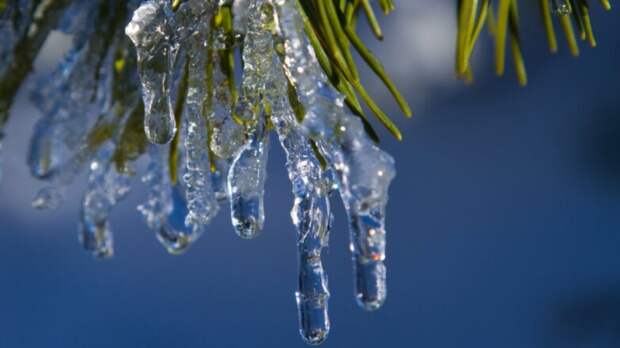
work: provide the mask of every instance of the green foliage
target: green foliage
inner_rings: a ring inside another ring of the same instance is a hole
[[[332,0],[324,1],[298,0],[304,20],[305,29],[320,64],[334,86],[339,91],[345,96],[346,103],[354,113],[362,119],[369,135],[378,141],[376,133],[371,126],[359,101],[360,98],[376,117],[398,140],[402,139],[401,132],[392,121],[370,96],[362,83],[359,76],[358,68],[353,57],[353,49],[360,55],[365,62],[384,83],[393,96],[405,115],[410,117],[412,113],[410,108],[406,101],[387,74],[380,62],[364,44],[357,34],[357,27],[358,17],[364,13],[373,32],[378,39],[382,39],[383,35],[372,7],[368,0]],[[395,9],[391,0],[378,1],[385,15]]]
[[[457,75],[467,81],[471,81],[473,76],[470,61],[472,54],[480,33],[485,25],[494,38],[495,44],[495,68],[497,76],[501,76],[505,73],[506,51],[507,41],[509,41],[514,65],[519,83],[524,86],[527,82],[527,75],[521,47],[521,41],[519,30],[518,0],[458,0],[458,26],[456,71]],[[588,42],[591,47],[596,47],[596,41],[590,17],[590,7],[589,0],[538,0],[540,12],[545,29],[550,51],[554,53],[558,51],[558,45],[554,25],[554,16],[559,21],[571,54],[575,56],[579,56],[579,47],[575,27],[579,38]],[[606,10],[611,10],[611,5],[608,0],[598,0],[599,4]],[[493,8],[496,3],[497,11]]]

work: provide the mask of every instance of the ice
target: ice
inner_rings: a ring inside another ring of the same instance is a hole
[[[178,254],[185,252],[192,243],[199,238],[203,231],[203,226],[196,224],[187,224],[187,216],[189,212],[186,191],[181,180],[174,184],[171,182],[168,167],[168,148],[150,144],[149,151],[149,157],[150,161],[147,169],[147,173],[143,178],[143,182],[149,186],[149,194],[146,202],[137,208],[143,215],[149,228],[155,232],[158,239],[169,253]]]
[[[195,34],[207,22],[214,9],[214,1],[196,0],[183,1],[175,13],[172,8],[172,2],[168,0],[150,0],[145,2],[135,11],[131,21],[127,26],[125,32],[133,42],[136,47],[138,58],[138,68],[142,85],[143,96],[145,107],[145,132],[149,140],[156,144],[166,144],[172,140],[177,130],[172,101],[172,72],[181,50],[189,37]]]
[[[301,335],[308,344],[320,344],[326,339],[330,329],[330,323],[328,311],[329,292],[327,278],[321,258],[323,249],[327,247],[332,217],[330,209],[329,193],[331,186],[329,175],[322,170],[320,162],[316,157],[308,139],[298,129],[296,119],[286,97],[286,80],[279,66],[274,66],[274,72],[271,77],[274,87],[269,98],[273,107],[272,121],[279,136],[280,142],[286,153],[288,174],[293,187],[294,201],[291,217],[298,233],[298,252],[299,262],[298,288],[296,296]]]
[[[61,16],[71,0],[43,1],[21,0],[5,0],[0,15],[0,130],[2,130],[9,117],[9,113],[18,89],[31,71],[39,51],[45,42],[49,33],[56,27]]]
[[[80,213],[79,235],[82,246],[97,258],[111,257],[115,251],[109,218],[113,207],[128,194],[135,161],[144,154],[149,163],[141,180],[149,187],[146,201],[138,207],[151,231],[171,254],[184,253],[201,235],[226,201],[230,206],[232,223],[237,234],[246,240],[258,236],[265,222],[264,201],[270,131],[274,129],[286,154],[286,165],[294,198],[291,216],[296,232],[298,271],[296,294],[300,333],[307,344],[321,344],[330,332],[328,281],[323,259],[332,225],[331,195],[338,191],[348,216],[356,298],[360,306],[370,311],[379,308],[386,299],[385,216],[389,185],[395,175],[394,160],[368,137],[360,120],[345,107],[343,96],[334,89],[318,63],[304,30],[296,0],[182,0],[174,9],[172,0],[88,0],[2,0],[7,7],[0,11],[0,153],[3,127],[14,92],[28,72],[19,71],[17,82],[7,79],[6,71],[14,72],[23,45],[34,58],[51,27],[73,36],[73,47],[60,66],[47,78],[37,83],[32,98],[43,115],[36,125],[27,161],[34,176],[46,182],[32,203],[38,209],[59,207],[65,188],[86,168],[89,173]],[[234,80],[235,49],[241,48],[242,76],[239,86]],[[216,12],[227,16],[213,18]]]
[[[207,225],[213,217],[218,213],[219,207],[215,194],[212,187],[211,178],[206,120],[202,113],[205,96],[204,78],[206,62],[205,55],[198,52],[189,59],[189,76],[186,106],[184,117],[185,125],[183,134],[185,153],[185,163],[186,171],[183,177],[186,186],[189,212],[187,216],[187,224]]]
[[[162,0],[151,0],[143,3],[134,13],[131,21],[126,28],[126,35],[130,37],[136,47],[138,59],[138,69],[142,85],[142,89],[145,108],[144,128],[148,139],[152,142],[158,144],[165,144],[171,141],[176,131],[176,125],[172,105],[170,89],[170,71],[172,62],[175,57],[174,48],[170,44],[171,37],[169,21],[170,1]]]
[[[113,15],[120,5],[117,1],[110,4],[101,5],[101,15],[96,23],[91,38],[76,41],[77,47],[70,52],[66,59],[51,76],[39,82],[39,87],[32,97],[36,104],[44,115],[37,123],[30,147],[28,161],[32,175],[51,183],[36,195],[33,205],[40,208],[54,207],[65,186],[71,183],[91,157],[94,156],[100,143],[93,142],[94,135],[104,126],[112,132],[118,129],[119,119],[123,113],[113,108],[114,103],[130,101],[131,93],[125,93],[126,98],[117,98],[114,89],[118,83],[130,88],[131,83],[122,83],[117,80],[127,79],[127,76],[117,76],[114,66],[116,52],[122,46],[124,38],[119,35],[121,27]]]
[[[325,75],[318,64],[312,48],[304,34],[303,23],[294,1],[276,0],[279,31],[285,46],[284,62],[288,76],[296,88],[299,99],[306,109],[304,120],[300,127],[301,131],[316,142],[318,148],[335,174],[341,197],[350,220],[351,246],[355,272],[356,299],[362,308],[372,310],[379,308],[385,300],[386,295],[385,245],[385,207],[387,203],[389,185],[395,174],[394,161],[389,155],[378,148],[366,135],[360,120],[345,109],[342,96],[331,87]]]
[[[237,114],[247,125],[246,133],[249,139],[235,158],[231,166],[228,177],[228,191],[230,196],[231,218],[235,230],[239,236],[245,239],[255,238],[262,229],[265,217],[264,210],[264,190],[269,143],[266,121],[266,111],[262,96],[265,89],[265,74],[269,73],[273,62],[273,42],[269,24],[274,22],[270,10],[269,1],[261,0],[252,0],[248,9],[249,15],[244,43],[243,58],[243,78],[241,88],[241,100],[238,105]]]
[[[263,125],[261,125],[254,130],[248,143],[234,160],[229,171],[228,178],[228,191],[230,196],[231,220],[237,234],[244,239],[248,239],[255,238],[261,231],[265,220],[264,205],[264,188],[266,177],[266,167],[268,155],[269,144],[267,134]]]
[[[114,251],[112,233],[110,229],[109,218],[110,212],[117,202],[126,196],[130,189],[130,178],[117,172],[112,159],[114,148],[112,144],[106,144],[91,162],[89,167],[88,185],[82,200],[81,215],[79,229],[79,240],[84,248],[98,258],[108,258],[113,256]]]

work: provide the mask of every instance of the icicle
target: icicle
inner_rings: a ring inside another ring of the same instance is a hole
[[[185,111],[183,119],[186,124],[183,128],[183,136],[185,152],[185,161],[186,171],[183,177],[187,189],[188,211],[186,225],[207,225],[220,209],[212,188],[211,179],[207,131],[206,119],[203,115],[203,105],[206,95],[205,77],[206,71],[206,53],[204,49],[204,37],[200,32],[191,38],[191,50],[193,54],[189,57],[188,86]]]
[[[321,259],[321,251],[327,244],[331,216],[328,196],[319,192],[298,192],[291,215],[298,230],[299,278],[298,289],[296,296],[301,334],[305,341],[311,344],[320,344],[326,339],[330,329],[330,323],[328,311],[328,305],[329,293],[327,279]]]
[[[150,141],[157,144],[166,144],[172,140],[176,132],[177,127],[172,106],[172,73],[180,51],[187,38],[195,33],[196,27],[208,22],[214,8],[214,1],[190,0],[181,3],[176,12],[172,11],[171,0],[147,0],[134,13],[131,21],[127,26],[125,32],[133,42],[136,47],[138,58],[138,68],[142,84],[143,96],[145,107],[145,133]]]
[[[231,217],[232,223],[238,235],[245,239],[255,238],[261,232],[264,222],[264,204],[263,200],[264,192],[264,186],[266,178],[266,166],[269,144],[267,134],[263,124],[252,133],[249,143],[242,150],[232,163],[228,176],[228,190],[230,197]]]
[[[111,210],[117,202],[126,196],[130,189],[130,178],[118,173],[111,160],[114,150],[113,144],[108,144],[100,150],[95,159],[90,162],[90,173],[88,179],[88,186],[82,201],[81,216],[79,230],[79,240],[84,248],[98,258],[107,258],[113,256],[113,241],[108,219]]]
[[[202,45],[200,41],[214,8],[214,1],[190,0],[183,2],[174,13],[168,0],[154,0],[144,2],[135,12],[131,22],[126,28],[126,33],[135,44],[138,52],[138,65],[143,87],[143,97],[145,104],[145,128],[148,138],[155,143],[166,143],[171,141],[176,131],[176,125],[172,108],[172,96],[178,93],[179,79],[175,79],[175,72],[185,58],[184,50],[194,51],[189,67],[188,86],[184,119],[185,125],[182,129],[183,146],[179,151],[183,179],[172,184],[167,166],[161,163],[168,163],[168,150],[162,151],[153,146],[149,149],[151,160],[149,173],[143,180],[152,187],[148,202],[139,207],[151,229],[155,230],[160,241],[171,253],[181,253],[202,233],[204,225],[217,213],[218,207],[210,184],[208,152],[206,148],[205,122],[202,118],[202,105],[205,95],[203,83],[205,59],[201,54]]]
[[[243,238],[247,239],[256,237],[260,232],[264,223],[264,204],[263,200],[266,175],[266,167],[268,152],[268,133],[266,129],[265,112],[261,94],[265,87],[264,75],[269,72],[272,62],[273,44],[268,24],[271,19],[265,9],[268,4],[267,0],[251,0],[249,10],[248,26],[244,43],[243,58],[244,64],[241,101],[238,106],[237,113],[248,125],[247,131],[249,140],[236,157],[231,166],[228,177],[228,189],[230,197],[232,223],[238,235]]]
[[[293,186],[294,204],[291,215],[298,232],[299,275],[296,295],[301,335],[308,344],[321,344],[326,338],[330,329],[328,310],[329,289],[321,258],[322,249],[327,246],[332,219],[329,198],[330,181],[321,169],[320,163],[316,157],[308,140],[297,128],[297,122],[286,97],[287,93],[286,78],[283,74],[279,65],[274,64],[274,73],[270,77],[275,87],[271,92],[270,100],[274,111],[272,121],[279,136],[280,142],[286,153],[288,174]]]
[[[136,47],[138,58],[138,68],[141,81],[145,108],[144,128],[148,139],[152,142],[158,144],[165,144],[171,141],[176,131],[176,125],[171,103],[171,96],[169,82],[170,61],[174,59],[174,53],[169,41],[170,37],[167,11],[171,11],[169,0],[150,0],[143,3],[134,13],[131,21],[126,28],[126,35],[130,37]]]
[[[304,34],[303,23],[294,1],[276,0],[279,30],[284,41],[285,53],[284,62],[289,76],[296,87],[299,99],[306,109],[306,113],[300,129],[315,141],[320,151],[334,172],[343,202],[350,220],[351,242],[355,272],[356,296],[358,303],[367,310],[378,309],[385,301],[386,293],[385,279],[386,273],[384,264],[385,254],[385,209],[389,185],[395,174],[393,158],[374,145],[365,133],[360,120],[351,114],[345,109],[342,96],[333,89],[319,66],[313,51]]]
[[[202,226],[186,224],[186,218],[189,211],[187,204],[185,189],[179,180],[174,186],[171,182],[167,166],[168,160],[168,152],[167,147],[162,149],[155,145],[150,145],[149,150],[150,162],[143,180],[150,188],[147,202],[137,208],[143,215],[149,228],[155,232],[158,239],[171,254],[182,254],[203,232]]]

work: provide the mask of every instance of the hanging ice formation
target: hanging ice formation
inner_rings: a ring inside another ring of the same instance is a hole
[[[232,227],[241,238],[255,238],[261,231],[265,222],[264,195],[270,130],[274,130],[287,157],[286,164],[294,198],[291,217],[297,233],[299,275],[296,295],[301,336],[310,344],[322,343],[330,330],[328,307],[330,292],[321,253],[328,243],[332,219],[329,197],[339,195],[348,213],[356,299],[365,310],[379,309],[386,297],[385,242],[385,213],[389,185],[395,174],[394,161],[371,140],[360,117],[355,115],[324,71],[304,29],[304,20],[296,1],[274,0],[222,1],[212,0],[83,1],[55,0],[8,0],[0,15],[0,72],[4,77],[24,55],[31,62],[50,30],[59,30],[73,36],[73,47],[53,74],[37,83],[32,99],[44,115],[35,126],[28,161],[32,174],[47,183],[32,202],[36,208],[54,208],[62,202],[64,188],[86,169],[89,175],[80,213],[79,240],[85,249],[98,258],[112,257],[114,248],[109,216],[113,207],[129,192],[134,171],[132,163],[141,156],[147,156],[149,163],[142,180],[149,188],[148,198],[138,208],[159,240],[170,253],[182,253],[199,238],[222,204],[230,204]],[[30,67],[13,82],[0,84],[5,92],[0,99],[0,132],[13,96]],[[242,77],[238,87],[235,82],[234,51],[242,46]]]

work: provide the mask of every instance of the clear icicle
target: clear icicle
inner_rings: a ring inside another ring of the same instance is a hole
[[[136,47],[138,59],[138,69],[141,81],[145,108],[144,127],[147,137],[152,143],[165,144],[171,141],[176,131],[176,124],[172,106],[169,82],[171,61],[174,55],[170,40],[169,24],[170,0],[150,0],[143,3],[134,13],[131,21],[126,28],[126,34],[133,42]]]
[[[172,2],[168,0],[147,0],[134,13],[131,21],[126,27],[125,33],[132,41],[136,47],[138,58],[138,70],[142,84],[143,96],[145,107],[145,132],[149,140],[156,144],[165,144],[171,141],[175,135],[177,126],[172,105],[173,72],[181,50],[189,36],[194,35],[197,29],[209,22],[210,15],[213,13],[215,2],[211,0],[189,0],[182,2],[176,12],[172,9]]]
[[[313,192],[298,192],[291,215],[299,233],[298,240],[299,269],[298,290],[296,294],[300,328],[300,332],[305,341],[311,344],[320,344],[326,339],[330,329],[330,323],[328,309],[329,290],[326,276],[321,259],[321,251],[327,244],[331,216],[328,196],[322,193]]]
[[[114,144],[106,144],[90,163],[90,171],[88,179],[88,186],[82,201],[81,216],[79,228],[79,240],[84,248],[98,258],[108,258],[113,256],[113,240],[108,219],[111,209],[122,199],[126,196],[130,189],[130,178],[125,175],[118,173],[111,159],[114,151]]]
[[[266,129],[264,107],[261,93],[265,88],[265,82],[264,75],[269,72],[272,62],[273,47],[272,34],[268,27],[270,19],[265,9],[269,2],[265,0],[251,0],[249,8],[248,26],[244,42],[243,59],[244,63],[241,100],[238,106],[238,115],[248,123],[248,141],[234,159],[228,175],[228,191],[230,196],[231,218],[235,230],[240,237],[247,239],[256,237],[260,232],[264,223],[264,188],[266,177],[266,168],[269,144],[268,133]]]
[[[331,87],[328,80],[318,64],[314,52],[305,35],[301,18],[295,1],[276,0],[279,32],[285,47],[284,62],[288,76],[296,87],[299,99],[306,109],[305,118],[300,128],[306,135],[314,140],[322,154],[334,172],[340,194],[350,219],[351,243],[355,272],[356,299],[362,308],[373,311],[382,305],[386,298],[385,239],[385,211],[389,185],[395,174],[394,161],[389,155],[378,148],[366,135],[360,120],[345,109],[342,96]]]
[[[150,161],[147,169],[147,173],[142,180],[150,187],[147,202],[137,208],[143,215],[149,228],[155,232],[158,239],[171,254],[179,254],[185,252],[190,245],[201,235],[203,230],[202,226],[186,224],[186,217],[189,212],[185,189],[179,180],[174,186],[170,180],[169,172],[167,167],[168,159],[168,152],[167,147],[163,149],[155,145],[150,145],[149,150]]]
[[[265,217],[264,212],[264,188],[266,177],[266,167],[269,145],[268,137],[263,124],[250,135],[250,140],[234,160],[229,171],[228,178],[228,191],[230,196],[231,220],[237,234],[244,239],[248,239],[255,238],[260,232],[263,226]]]
[[[210,183],[205,123],[202,119],[202,104],[205,93],[202,78],[205,61],[200,52],[200,41],[215,5],[214,1],[194,0],[184,1],[174,13],[170,1],[163,0],[145,2],[135,11],[131,22],[126,28],[126,33],[135,44],[138,52],[138,66],[143,88],[143,97],[145,104],[145,128],[148,138],[154,143],[166,143],[171,141],[176,131],[171,99],[180,85],[177,68],[186,64],[184,51],[188,49],[196,52],[189,64],[188,89],[184,118],[186,123],[182,130],[184,143],[179,152],[179,161],[182,180],[172,183],[167,165],[169,148],[163,151],[154,146],[150,148],[151,163],[144,181],[152,187],[147,203],[139,207],[151,229],[155,230],[160,241],[170,253],[181,253],[202,234],[203,228],[217,212],[218,208]]]
[[[321,255],[323,248],[327,247],[332,218],[329,198],[330,180],[323,172],[308,140],[297,128],[297,122],[286,97],[286,80],[279,65],[274,65],[274,74],[270,77],[276,87],[272,91],[271,102],[274,110],[272,121],[279,136],[279,140],[287,155],[287,166],[289,178],[292,183],[295,198],[291,216],[298,232],[298,246],[299,268],[298,289],[296,296],[299,318],[300,332],[305,341],[310,344],[321,344],[326,338],[330,329],[328,309],[329,292],[327,278],[322,264]]]
[[[186,218],[186,225],[207,225],[220,209],[212,188],[211,179],[206,119],[203,115],[203,105],[206,95],[206,85],[204,77],[206,73],[206,53],[203,46],[204,38],[204,31],[200,31],[190,38],[191,51],[195,52],[188,58],[188,86],[185,110],[183,119],[185,123],[182,137],[184,141],[185,155],[185,172],[183,179],[187,188],[187,196],[189,212]]]

